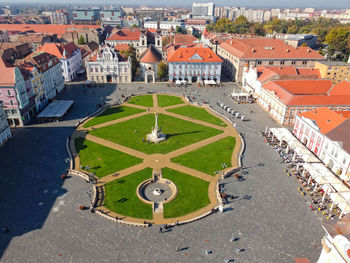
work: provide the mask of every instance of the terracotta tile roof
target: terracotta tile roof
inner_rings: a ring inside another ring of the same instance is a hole
[[[131,30],[121,29],[111,36],[106,39],[108,42],[108,40],[112,40],[121,41],[121,40],[128,41],[138,41],[140,38],[141,32],[137,30]]]
[[[152,45],[150,45],[143,53],[141,56],[140,62],[147,63],[156,63],[161,61],[162,60],[162,56],[156,48]]]
[[[131,47],[127,44],[118,44],[116,45],[115,45],[114,49],[120,52],[121,51],[127,51],[131,49]]]
[[[74,51],[78,49],[78,47],[72,42],[69,43],[64,45],[63,44],[55,43],[46,43],[41,47],[37,51],[46,52],[55,56],[60,59],[61,58],[63,57],[64,51],[65,50],[66,50],[67,56],[70,57],[72,56]]]
[[[15,68],[10,66],[6,65],[2,58],[0,56],[0,73],[1,71],[0,78],[0,86],[13,86],[15,82]]]
[[[322,107],[311,111],[300,113],[299,116],[310,119],[311,120],[316,123],[316,125],[320,128],[320,132],[323,134],[327,133],[339,125],[346,120],[346,118],[339,114],[331,110],[327,107]]]
[[[334,86],[330,91],[329,94],[334,95],[350,95],[350,82],[346,81],[343,81],[335,85]]]
[[[294,95],[311,95],[326,94],[330,90],[332,86],[332,82],[330,80],[326,80],[320,79],[322,80],[284,80],[274,81],[275,83],[285,90]]]
[[[256,38],[249,38],[245,39],[237,39],[227,40],[219,46],[224,49],[228,52],[237,57],[241,59],[308,59],[325,60],[325,58],[315,51],[308,47],[301,47],[295,48],[286,44],[285,44],[283,40],[276,39]]]
[[[336,141],[341,142],[343,149],[349,153],[350,153],[350,138],[349,134],[350,128],[350,119],[346,119],[346,120],[336,127],[326,134],[327,137],[334,141]]]
[[[210,48],[200,47],[180,47],[175,50],[175,51],[171,52],[170,53],[168,49],[168,62],[223,62],[221,58],[213,52]]]
[[[350,105],[350,95],[332,95],[328,94],[332,84],[328,82],[331,80],[291,80],[287,81],[277,80],[275,81],[271,81],[262,86],[265,89],[274,92],[275,94],[283,104],[290,106],[293,105],[303,105],[307,106],[311,105],[322,106]]]
[[[287,79],[285,78],[292,79],[294,76],[296,80],[296,78],[302,76],[306,78],[312,79],[316,79],[320,78],[320,74],[318,69],[299,68],[291,67],[271,67],[259,66],[261,67],[257,67],[258,77],[259,75],[258,79],[261,83],[265,82],[269,80],[273,77],[279,75],[281,80],[282,79]]]
[[[0,30],[17,31],[21,32],[32,31],[40,33],[46,33],[52,35],[54,34],[61,35],[65,34],[66,30],[66,29],[71,28],[79,29],[88,28],[94,28],[96,29],[101,27],[97,25],[69,25],[37,24],[0,24]]]
[[[298,75],[315,75],[318,77],[316,78],[321,78],[321,77],[319,69],[311,68],[297,68]]]
[[[334,111],[337,113],[341,115],[347,119],[350,119],[350,111]]]
[[[198,41],[198,39],[192,35],[184,34],[175,34],[174,37],[174,43],[177,44],[181,44],[192,43],[196,41]]]

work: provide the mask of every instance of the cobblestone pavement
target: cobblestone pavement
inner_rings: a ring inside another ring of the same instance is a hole
[[[151,91],[169,92],[179,94],[190,94],[183,88],[168,87],[163,84],[134,84],[119,85],[116,90],[113,86],[96,89],[91,88],[84,94],[80,86],[68,87],[58,98],[73,99],[76,103],[63,121],[57,123],[37,124],[20,129],[14,130],[14,137],[0,149],[0,227],[8,226],[10,233],[0,233],[0,262],[176,262],[224,262],[225,259],[234,258],[236,262],[293,262],[294,257],[307,257],[315,263],[321,251],[321,240],[323,233],[319,216],[309,209],[308,197],[299,195],[297,180],[283,174],[284,165],[279,163],[279,158],[271,148],[265,145],[257,131],[265,129],[265,125],[277,126],[258,105],[234,104],[232,100],[224,95],[230,93],[233,87],[232,83],[224,83],[224,88],[205,88],[191,87],[191,94],[199,101],[209,101],[215,110],[225,113],[215,105],[217,100],[224,102],[248,117],[250,121],[244,122],[237,120],[237,129],[246,141],[243,163],[247,173],[241,182],[231,177],[223,181],[226,192],[237,197],[228,205],[223,213],[218,213],[187,225],[176,227],[165,233],[159,233],[158,228],[153,227],[146,229],[115,224],[87,211],[81,211],[76,208],[80,205],[89,205],[89,195],[90,185],[75,177],[62,181],[60,176],[68,166],[64,160],[68,156],[65,145],[66,138],[72,134],[74,124],[80,119],[97,110],[96,105],[104,101],[111,103],[118,101],[120,95]],[[229,238],[233,235],[240,237],[238,241],[230,242]],[[213,250],[213,254],[205,255],[205,249]],[[236,252],[234,248],[243,248],[243,252]],[[176,253],[177,245],[183,250]]]

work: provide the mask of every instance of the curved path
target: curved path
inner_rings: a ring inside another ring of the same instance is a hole
[[[201,179],[205,181],[209,182],[208,194],[210,202],[208,205],[196,211],[180,217],[174,218],[164,218],[162,213],[153,213],[153,219],[150,223],[157,224],[166,224],[185,221],[198,217],[208,212],[217,206],[219,202],[216,191],[216,186],[220,176],[219,174],[214,176],[171,162],[172,157],[173,158],[195,150],[229,136],[236,137],[236,143],[231,160],[231,167],[226,168],[223,172],[227,171],[238,166],[239,153],[241,146],[241,141],[235,128],[226,120],[220,116],[214,115],[228,125],[224,127],[216,125],[199,120],[187,117],[167,111],[167,109],[181,107],[185,105],[193,105],[186,101],[182,96],[183,103],[166,107],[158,107],[157,94],[153,94],[153,106],[152,108],[126,103],[122,105],[146,110],[145,112],[139,113],[86,128],[82,126],[92,118],[89,118],[79,126],[73,134],[70,143],[70,147],[74,156],[76,170],[80,168],[80,161],[74,143],[75,139],[79,137],[85,138],[91,141],[136,157],[144,159],[142,163],[103,177],[98,179],[96,186],[104,188],[105,184],[112,181],[149,167],[151,167],[154,171],[158,171],[162,168],[167,167],[178,171]],[[166,154],[147,154],[113,142],[88,134],[88,131],[133,119],[151,113],[159,113],[175,117],[187,121],[224,131],[221,134],[208,138],[173,151]],[[123,218],[123,220],[138,223],[144,222],[144,219],[123,216],[109,210],[103,206],[103,201],[99,199],[97,209],[113,217]],[[204,108],[211,114],[214,114],[208,108]]]

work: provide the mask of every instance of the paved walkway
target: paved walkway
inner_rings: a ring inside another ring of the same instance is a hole
[[[211,175],[171,162],[172,158],[176,157],[203,147],[226,137],[231,136],[236,137],[236,144],[232,156],[231,163],[231,167],[226,168],[224,172],[238,166],[237,158],[241,147],[241,141],[239,135],[234,127],[225,119],[219,116],[217,117],[227,124],[227,127],[220,126],[203,121],[187,117],[167,111],[169,109],[190,105],[196,107],[189,103],[183,100],[183,104],[172,105],[167,107],[159,107],[157,94],[153,94],[153,103],[154,107],[148,108],[143,106],[125,103],[123,105],[147,110],[147,111],[100,124],[87,128],[82,126],[91,119],[87,120],[79,126],[72,136],[70,146],[75,157],[75,165],[76,169],[80,167],[80,161],[74,146],[74,140],[79,137],[83,137],[91,141],[136,157],[143,159],[143,163],[133,166],[103,177],[97,180],[97,187],[101,187],[104,189],[105,184],[144,169],[150,167],[154,170],[159,170],[162,168],[167,167],[203,180],[209,182],[208,194],[210,202],[207,206],[189,214],[176,218],[165,219],[162,212],[153,213],[152,224],[166,224],[190,220],[206,213],[218,205],[219,200],[217,200],[216,185],[220,175]],[[166,154],[147,154],[125,146],[88,134],[88,131],[133,119],[145,115],[155,113],[159,113],[175,117],[180,119],[209,127],[223,131],[221,134],[205,139]],[[117,217],[131,222],[142,223],[145,219],[126,217],[109,210],[102,205],[96,208],[113,217]],[[213,114],[210,109],[206,108],[209,113]],[[103,200],[99,200],[99,204],[103,204]]]

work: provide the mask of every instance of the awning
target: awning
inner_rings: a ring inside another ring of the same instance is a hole
[[[55,100],[46,107],[37,117],[40,118],[61,118],[68,110],[73,104],[75,102],[72,100]]]

